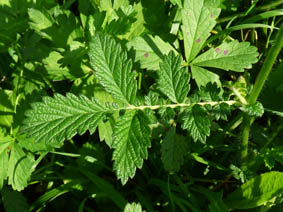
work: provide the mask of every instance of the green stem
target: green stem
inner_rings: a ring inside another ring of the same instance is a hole
[[[256,103],[258,97],[272,69],[272,67],[283,45],[283,25],[282,23],[279,31],[276,36],[274,44],[269,51],[257,78],[254,86],[251,92],[251,93],[247,99],[248,104],[251,105],[255,103]],[[242,134],[241,153],[241,158],[242,168],[245,168],[246,161],[248,154],[248,150],[249,134],[251,125],[254,119],[246,114],[244,114],[243,129]]]
[[[279,5],[283,3],[283,0],[278,0],[276,1],[275,1],[265,5],[257,7],[253,10],[254,12],[265,11],[271,8]],[[222,18],[218,19],[217,23],[223,23],[229,21],[234,18],[237,17],[242,17],[246,16],[246,13],[248,12],[242,12],[237,14],[236,14]],[[252,11],[250,14],[253,13]]]

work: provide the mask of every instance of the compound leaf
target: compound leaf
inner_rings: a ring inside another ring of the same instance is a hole
[[[197,105],[193,105],[195,106],[188,107],[185,111],[183,118],[184,122],[182,126],[184,128],[182,129],[187,129],[195,142],[200,141],[204,143],[205,143],[206,139],[206,137],[210,135],[210,127],[211,123],[206,110],[203,106]]]
[[[182,9],[182,21],[183,25],[182,28],[184,40],[185,49],[185,53],[187,61],[188,62],[195,58],[195,57],[199,52],[202,48],[203,45],[207,39],[210,35],[210,32],[216,24],[216,19],[220,13],[220,9],[217,8],[218,5],[215,3],[210,3],[210,0],[188,0],[184,2],[184,9]]]
[[[161,157],[164,167],[164,169],[170,172],[178,172],[180,168],[184,161],[184,157],[187,152],[186,151],[187,146],[186,144],[185,137],[180,135],[176,134],[176,128],[173,127],[167,132],[161,147]]]
[[[77,133],[81,135],[88,130],[92,133],[94,132],[98,124],[105,116],[107,109],[103,106],[95,99],[89,99],[83,95],[79,96],[76,96],[70,93],[66,95],[66,97],[59,94],[55,94],[54,98],[48,97],[43,98],[43,102],[37,103],[32,104],[32,109],[26,113],[27,119],[25,120],[23,130],[28,132],[29,136],[33,136],[35,139],[35,141],[39,141],[47,143],[55,143],[59,144],[66,139],[70,139]]]
[[[132,66],[132,62],[127,59],[127,55],[125,51],[123,51],[120,45],[114,39],[109,37],[109,36],[98,33],[92,38],[90,43],[89,50],[90,63],[95,71],[95,75],[99,81],[102,86],[117,99],[122,101],[128,104],[133,104],[135,100],[137,89],[137,83],[135,79],[135,73],[131,71]]]
[[[176,103],[182,103],[187,95],[189,91],[190,88],[189,83],[189,76],[188,71],[186,67],[182,67],[182,60],[181,56],[175,56],[173,52],[171,51],[168,56],[165,56],[164,59],[160,65],[160,70],[157,72],[159,76],[157,83],[160,90],[169,97],[170,100]]]
[[[229,43],[224,43],[219,46],[215,48],[212,48],[199,56],[191,63],[198,66],[218,68],[228,71],[231,70],[231,71],[242,72],[246,69],[251,68],[253,63],[256,63],[258,59],[257,58],[258,54],[257,51],[257,47],[251,46],[249,42],[239,42],[235,40]]]
[[[151,147],[150,140],[150,136],[151,130],[149,127],[150,122],[143,112],[139,111],[130,111],[120,117],[120,120],[116,124],[114,128],[113,137],[113,148],[115,149],[113,153],[114,167],[116,171],[118,179],[121,179],[123,185],[127,182],[129,177],[132,178],[134,177],[136,171],[136,167],[141,168],[143,163],[143,159],[146,159],[148,155],[147,148]]]
[[[253,178],[249,181],[244,184],[231,194],[225,199],[225,203],[232,209],[245,209],[254,208],[262,205],[266,203],[272,199],[278,196],[283,194],[283,173],[274,171],[272,172],[268,172],[260,175]]]

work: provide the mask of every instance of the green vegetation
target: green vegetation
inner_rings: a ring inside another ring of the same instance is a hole
[[[0,211],[14,212],[65,211],[122,211],[126,212],[185,211],[202,212],[255,211],[259,212],[283,210],[283,77],[282,48],[283,44],[282,1],[186,0],[56,0],[0,0]]]

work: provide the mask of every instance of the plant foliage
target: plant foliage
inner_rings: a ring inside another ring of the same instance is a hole
[[[271,211],[282,203],[282,133],[282,77],[280,52],[283,43],[280,39],[282,11],[271,8],[281,5],[279,1],[268,3],[262,7],[258,0],[243,4],[243,8],[239,9],[240,5],[223,0],[155,0],[114,0],[93,1],[78,0],[60,1],[0,0],[0,210],[13,211],[118,211],[203,211],[220,212],[242,210]],[[264,86],[273,65],[278,67]],[[264,51],[273,43],[272,52],[266,55]],[[228,16],[242,10],[247,12]]]

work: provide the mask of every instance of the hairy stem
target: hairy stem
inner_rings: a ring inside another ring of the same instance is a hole
[[[125,107],[114,109],[115,110],[142,110],[147,109],[156,110],[162,108],[172,108],[183,107],[187,107],[195,105],[200,105],[204,106],[205,105],[209,105],[213,106],[219,104],[225,103],[231,106],[231,105],[238,104],[239,102],[232,100],[228,101],[217,101],[207,102],[189,103],[182,103],[174,104],[156,105],[146,105],[136,106],[132,105]]]
[[[272,69],[272,67],[283,45],[283,25],[282,23],[279,31],[276,36],[274,44],[269,51],[261,69],[259,75],[258,75],[254,86],[251,92],[251,93],[247,99],[248,104],[252,105],[256,102],[259,95]],[[243,128],[242,135],[241,152],[241,156],[242,168],[246,167],[245,166],[245,164],[248,154],[248,150],[249,134],[251,125],[254,119],[246,114],[244,114]]]

